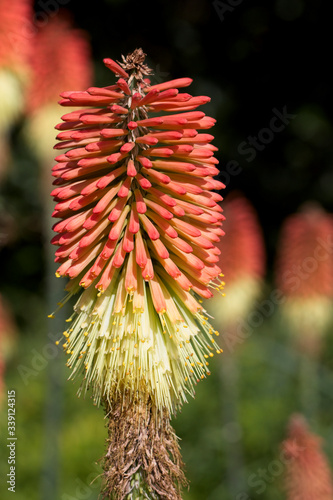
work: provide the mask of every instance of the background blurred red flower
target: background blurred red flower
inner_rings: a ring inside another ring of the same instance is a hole
[[[223,226],[225,234],[218,245],[221,255],[225,283],[225,294],[223,298],[217,294],[208,306],[211,313],[221,327],[225,328],[246,315],[254,307],[254,303],[260,294],[265,270],[265,249],[262,231],[254,207],[241,193],[237,192],[229,195],[225,200],[223,204],[225,219]]]
[[[282,307],[283,315],[289,323],[294,333],[298,343],[311,352],[317,351],[321,342],[321,338],[325,331],[332,316],[333,280],[333,216],[327,213],[318,205],[308,203],[302,207],[299,213],[289,216],[282,227],[279,246],[277,251],[276,274],[276,283],[287,298]]]
[[[90,85],[93,77],[90,45],[88,40],[88,36],[83,30],[75,29],[69,15],[66,11],[60,11],[55,18],[50,18],[45,26],[38,30],[33,40],[34,48],[30,58],[31,72],[31,80],[26,92],[26,110],[28,118],[28,124],[26,132],[33,151],[44,161],[52,158],[52,149],[54,142],[54,124],[59,120],[61,113],[58,103],[60,92],[70,88],[83,89]]]
[[[287,500],[332,500],[333,496],[333,486],[330,467],[322,449],[321,439],[310,432],[304,418],[300,415],[295,415],[291,417],[288,427],[288,437],[283,443],[282,448],[284,452],[287,465],[286,480]]]

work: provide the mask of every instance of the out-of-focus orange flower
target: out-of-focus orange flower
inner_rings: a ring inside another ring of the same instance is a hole
[[[74,29],[67,13],[60,12],[57,16],[49,20],[45,27],[38,31],[34,40],[34,49],[31,59],[31,66],[32,72],[30,84],[26,93],[26,110],[28,117],[28,136],[34,150],[42,159],[50,157],[54,140],[54,123],[59,120],[61,112],[58,103],[60,93],[64,90],[74,88],[83,89],[90,85],[92,80],[92,65],[90,47],[86,33],[78,29]]]
[[[26,82],[28,74],[28,60],[32,46],[32,36],[29,26],[31,27],[32,11],[32,0],[13,0],[9,2],[4,0],[0,0],[0,134],[8,131],[23,110],[24,103],[23,92],[23,87]]]
[[[319,437],[311,433],[303,417],[299,415],[295,415],[290,420],[288,428],[288,437],[282,446],[284,452],[287,470],[286,473],[286,480],[287,500],[332,500],[333,496],[333,486],[330,468],[327,459],[322,451],[321,440]]]
[[[223,268],[225,283],[225,297],[216,296],[210,303],[210,311],[219,323],[225,326],[230,325],[245,317],[254,306],[254,302],[261,292],[262,280],[265,270],[265,254],[264,243],[261,228],[255,210],[249,201],[241,193],[233,193],[225,199],[223,206],[226,219],[223,225],[226,234],[217,246],[221,252],[221,260],[223,264]]]
[[[286,298],[283,308],[283,313],[301,342],[303,337],[305,345],[309,342],[313,346],[319,342],[331,318],[333,291],[333,217],[316,204],[306,204],[300,212],[287,218],[282,228],[276,266],[276,281]]]
[[[12,0],[9,2],[4,0],[0,0],[0,67],[3,68],[7,67],[20,73],[24,68],[26,69],[28,59],[32,46],[29,42],[32,36],[31,32],[32,22],[32,8],[33,2],[30,0]]]

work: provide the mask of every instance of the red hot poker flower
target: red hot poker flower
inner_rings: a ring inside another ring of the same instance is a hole
[[[0,68],[6,68],[18,73],[22,73],[22,69],[26,72],[31,46],[31,34],[33,27],[31,22],[32,14],[32,0],[12,0],[10,3],[4,0],[0,0]]]
[[[57,202],[53,216],[62,220],[53,227],[57,233],[52,242],[57,245],[56,260],[59,264],[57,276],[68,276],[71,280],[67,288],[70,296],[81,288],[86,289],[76,304],[72,327],[65,334],[64,348],[69,355],[68,365],[73,368],[73,375],[84,368],[86,386],[92,386],[96,401],[101,397],[112,398],[120,389],[149,394],[156,406],[172,410],[186,400],[186,392],[193,393],[193,385],[209,373],[207,358],[219,349],[212,338],[214,331],[207,321],[201,299],[212,297],[211,289],[220,288],[219,249],[215,246],[221,233],[222,210],[218,204],[222,197],[214,191],[224,186],[212,177],[218,173],[214,153],[217,148],[210,143],[214,137],[206,132],[216,121],[195,108],[209,101],[205,96],[195,97],[179,90],[189,86],[192,80],[186,77],[152,86],[144,76],[151,72],[144,62],[145,56],[140,48],[119,64],[109,58],[103,61],[117,76],[117,83],[103,88],[91,87],[85,92],[63,92],[60,105],[80,108],[65,114],[57,127],[59,143],[54,147],[60,151],[53,171],[55,188],[52,194]]]
[[[265,253],[262,233],[255,210],[249,201],[241,193],[232,193],[226,200],[224,206],[224,212],[226,219],[224,226],[227,236],[218,244],[223,254],[224,273],[228,283],[233,283],[243,278],[251,277],[258,280],[262,279],[265,271]]]
[[[255,210],[249,201],[241,193],[231,193],[224,202],[224,214],[226,219],[223,225],[226,235],[218,245],[221,255],[226,284],[226,293],[223,301],[218,295],[213,299],[210,306],[210,310],[217,320],[224,324],[232,325],[247,314],[253,307],[254,302],[260,293],[261,285],[265,270],[265,252],[262,231]]]
[[[308,204],[298,213],[288,217],[282,229],[277,267],[278,272],[277,277],[278,284],[286,296],[297,298],[315,298],[319,296],[333,297],[333,260],[329,251],[329,245],[333,232],[333,219],[331,215],[326,213],[318,206]]]
[[[63,89],[78,88],[86,88],[92,80],[92,67],[90,61],[90,49],[86,34],[82,31],[73,28],[67,14],[62,13],[49,20],[46,26],[37,32],[34,42],[34,49],[31,60],[32,72],[31,83],[27,91],[27,114],[35,113],[46,106],[53,105],[58,98],[59,94]]]
[[[293,328],[303,339],[303,347],[308,345],[312,351],[318,348],[318,340],[324,332],[331,317],[333,290],[333,261],[330,248],[333,232],[333,218],[320,207],[313,204],[307,204],[300,212],[291,216],[286,220],[282,229],[276,267],[277,283],[286,298],[283,308],[283,312]]]
[[[296,415],[290,419],[288,437],[283,444],[283,449],[285,456],[287,465],[286,486],[288,500],[331,500],[333,497],[333,486],[330,469],[326,458],[321,448],[321,439],[315,435],[311,434],[305,421],[302,416]]]
[[[34,151],[42,162],[48,162],[53,160],[50,156],[54,142],[54,135],[53,131],[54,123],[60,120],[60,112],[57,103],[60,94],[63,90],[72,88],[83,89],[90,85],[92,81],[92,64],[90,54],[90,47],[85,32],[73,28],[69,16],[65,13],[61,12],[47,23],[35,36],[34,43],[34,50],[31,57],[31,80],[26,92],[26,110],[28,117],[26,131],[27,137]]]
[[[15,0],[8,2],[4,0],[0,0],[0,142],[2,133],[6,133],[21,113],[24,105],[23,92],[23,86],[27,78],[29,71],[29,60],[30,50],[32,46],[32,37],[31,30],[33,27],[30,20],[32,16],[32,0]],[[0,144],[0,149],[4,149],[4,145]]]

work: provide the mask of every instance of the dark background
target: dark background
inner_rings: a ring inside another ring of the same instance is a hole
[[[317,200],[331,211],[333,202],[332,139],[332,101],[331,97],[332,77],[329,60],[332,43],[328,4],[321,1],[286,0],[264,1],[213,2],[200,0],[169,2],[143,2],[113,1],[105,2],[97,9],[90,6],[69,4],[78,24],[90,32],[95,60],[101,61],[103,57],[119,58],[140,45],[147,54],[152,67],[163,73],[159,79],[189,76],[194,79],[191,90],[212,96],[212,100],[206,111],[218,120],[215,132],[221,170],[229,160],[237,160],[244,171],[230,181],[226,193],[233,189],[241,189],[257,208],[268,239],[270,254],[274,251],[276,231],[284,217],[298,208],[300,204],[309,199]],[[259,152],[251,165],[246,160],[247,156],[239,154],[238,147],[249,135],[254,136],[269,124],[273,107],[281,111],[284,106],[297,117],[284,132],[278,133],[263,152]],[[105,81],[105,74],[98,65],[98,76]]]

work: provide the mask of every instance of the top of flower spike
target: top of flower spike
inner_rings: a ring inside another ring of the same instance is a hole
[[[108,58],[104,59],[104,64],[117,75],[131,80],[134,78],[137,80],[144,80],[144,76],[150,75],[154,72],[148,65],[144,63],[146,55],[141,48],[135,50],[126,56],[122,55],[123,62],[116,62],[113,60]],[[159,88],[164,90],[172,86],[179,87],[184,87],[189,85],[192,83],[192,79],[188,78],[181,78],[183,79],[176,80],[151,87],[149,88]],[[177,85],[176,82],[181,83],[182,81],[185,85]],[[126,73],[130,71],[130,75]],[[147,79],[146,82],[150,83]]]
[[[134,52],[130,54],[126,57],[122,56],[123,61],[120,65],[126,72],[130,71],[132,75],[134,75],[136,79],[143,79],[143,75],[148,75],[152,73],[152,69],[147,66],[149,65],[144,64],[145,59],[146,55],[141,48],[134,50]]]
[[[212,241],[217,241],[222,232],[216,228],[210,235],[209,221],[213,225],[220,225],[221,210],[217,204],[221,197],[211,191],[224,186],[211,178],[217,171],[213,154],[216,148],[209,144],[213,137],[207,134],[198,134],[195,128],[208,128],[213,125],[215,120],[208,118],[201,112],[191,112],[162,117],[148,118],[148,112],[159,110],[168,111],[191,110],[209,99],[205,97],[196,98],[169,87],[190,85],[191,79],[181,79],[151,87],[141,79],[143,72],[149,73],[142,50],[138,49],[124,60],[123,66],[133,71],[129,76],[118,63],[110,59],[105,60],[106,65],[120,77],[116,85],[104,89],[90,88],[85,92],[64,92],[61,105],[106,106],[102,108],[70,113],[62,117],[65,123],[56,127],[65,131],[57,136],[62,141],[55,148],[73,148],[56,158],[59,163],[54,169],[55,183],[61,185],[52,192],[58,202],[53,216],[67,219],[68,211],[88,213],[83,209],[91,204],[89,196],[93,195],[97,202],[87,220],[76,216],[83,224],[86,234],[80,238],[69,229],[78,227],[79,222],[56,225],[54,229],[69,236],[55,237],[54,244],[66,243],[56,253],[58,262],[65,260],[65,273],[62,266],[58,273],[75,277],[86,267],[86,258],[81,266],[76,266],[86,248],[97,242],[102,232],[111,231],[104,237],[105,245],[100,254],[105,261],[112,256],[115,243],[129,220],[124,236],[127,252],[131,251],[133,235],[140,234],[140,226],[144,229],[143,240],[149,238],[153,246],[153,250],[162,261],[169,259],[168,246],[173,245],[190,266],[200,269],[203,264],[193,258],[190,265],[187,255],[195,253],[189,243],[179,237],[192,241],[207,250],[215,248]],[[136,246],[137,264],[145,269],[147,264],[146,251],[138,240]],[[94,267],[93,272],[85,276],[81,281],[82,286],[89,286],[97,275]],[[166,267],[173,277],[182,274],[173,263],[173,270]],[[105,292],[109,280],[103,279],[97,287]],[[75,179],[81,180],[71,190],[68,186]],[[78,241],[78,248],[72,248],[73,241]],[[187,279],[185,290],[192,287]],[[102,229],[90,232],[95,225]],[[154,277],[147,271],[145,279]],[[207,224],[206,228],[197,228],[201,224]],[[71,252],[66,251],[71,243]],[[115,183],[115,190],[109,186]],[[209,282],[208,274],[204,281]],[[218,274],[218,267],[213,274]],[[204,295],[211,296],[207,291]]]
[[[86,92],[63,92],[62,106],[80,106],[86,108],[64,114],[62,123],[56,127],[59,131],[57,148],[66,150],[55,159],[58,163],[53,169],[56,186],[52,194],[57,202],[53,216],[62,220],[53,227],[58,234],[52,241],[61,247],[56,251],[56,260],[60,265],[56,274],[72,278],[67,288],[72,293],[81,287],[86,288],[76,307],[78,317],[63,347],[70,354],[69,365],[86,363],[88,384],[95,383],[99,391],[107,386],[111,390],[112,370],[105,368],[102,353],[115,352],[117,377],[125,386],[133,388],[133,380],[143,380],[160,406],[170,405],[171,392],[182,400],[186,399],[184,386],[189,384],[188,393],[196,381],[206,376],[211,350],[219,350],[210,336],[214,331],[207,321],[200,299],[212,297],[211,289],[220,288],[218,263],[220,251],[215,247],[221,233],[222,210],[218,204],[222,197],[214,191],[224,186],[212,177],[218,173],[214,152],[217,148],[211,144],[213,135],[200,132],[213,126],[216,121],[195,108],[211,100],[205,96],[194,97],[177,89],[190,85],[192,79],[186,78],[151,86],[149,80],[141,78],[149,71],[144,64],[142,51],[138,50],[119,63],[107,58],[105,64],[119,77],[115,85],[102,88],[90,87]],[[99,350],[97,371],[89,353],[96,341],[103,338],[102,346]],[[87,337],[84,343],[78,340],[86,333]]]

